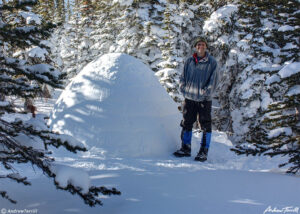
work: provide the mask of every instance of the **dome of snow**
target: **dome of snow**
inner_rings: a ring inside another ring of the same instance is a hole
[[[86,65],[61,94],[55,105],[51,115],[50,124],[54,131],[71,135],[85,143],[88,148],[94,147],[103,149],[107,154],[115,156],[143,157],[158,156],[168,153],[172,153],[178,146],[180,142],[180,129],[179,125],[181,117],[176,104],[161,85],[150,68],[134,57],[124,54],[115,53],[104,55]]]

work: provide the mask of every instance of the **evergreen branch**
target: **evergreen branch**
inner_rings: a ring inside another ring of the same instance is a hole
[[[17,202],[16,201],[12,199],[8,196],[6,191],[0,191],[0,195],[5,199],[9,200],[11,203],[16,204]]]
[[[238,146],[234,146],[236,147],[234,148],[229,149],[234,152],[238,155],[247,155],[245,156],[254,155],[252,156],[260,155],[265,151],[261,150],[260,150],[252,148],[245,148],[244,146],[236,145]]]
[[[49,37],[52,29],[57,26],[53,24],[42,21],[42,25],[37,26],[29,25],[24,25],[25,22],[17,20],[21,10],[26,11],[30,11],[29,6],[35,5],[37,1],[23,0],[18,0],[0,6],[2,22],[0,28],[0,35],[1,39],[0,44],[1,48],[0,59],[1,68],[0,83],[1,87],[0,91],[1,97],[11,95],[23,98],[30,97],[35,97],[41,90],[41,84],[46,84],[56,88],[63,88],[63,79],[66,74],[62,75],[50,64],[52,62],[49,56],[46,56],[45,64],[41,63],[42,59],[30,56],[25,48],[36,46],[42,48],[46,46],[41,44],[41,40]],[[12,164],[29,163],[36,166],[44,172],[49,178],[53,178],[57,188],[67,190],[73,194],[77,194],[83,199],[85,203],[91,206],[102,205],[102,202],[97,197],[99,193],[108,195],[121,193],[115,189],[107,189],[104,187],[96,187],[92,186],[87,193],[83,193],[82,188],[69,184],[67,188],[62,188],[55,180],[56,175],[52,170],[52,164],[55,159],[50,156],[51,152],[47,151],[47,146],[51,145],[57,148],[63,146],[69,151],[76,153],[78,151],[86,151],[86,148],[78,144],[72,144],[66,140],[60,135],[51,131],[47,128],[36,127],[28,122],[24,122],[20,119],[13,122],[8,122],[0,118],[0,160],[5,169],[15,172]],[[45,149],[38,149],[31,147],[25,142],[21,142],[17,136],[24,136],[33,139],[38,138],[43,142]],[[12,173],[1,177],[0,178],[7,178],[28,185],[30,184],[25,176],[24,178],[17,173]],[[16,112],[11,105],[1,102],[0,113]],[[16,204],[16,202],[8,197],[6,192],[2,191],[1,196]],[[10,56],[17,56],[19,59]],[[18,51],[17,55],[12,55]]]
[[[15,113],[16,112],[14,108],[13,109],[13,105],[9,104],[8,105],[0,106],[0,116],[6,112],[9,113]],[[6,93],[3,93],[1,89],[0,90],[0,94],[4,94]]]
[[[0,118],[0,134],[4,133],[10,136],[17,136],[16,132],[18,134],[22,133],[27,136],[39,136],[44,142],[46,149],[48,145],[51,145],[57,148],[61,146],[65,147],[67,150],[75,153],[78,151],[87,151],[85,147],[83,147],[76,145],[75,146],[71,145],[68,141],[63,141],[60,139],[60,135],[54,132],[47,130],[36,130],[32,125],[28,124],[23,124],[23,122],[22,121],[8,122]]]
[[[19,143],[13,138],[6,134],[0,131],[0,136],[1,142],[7,149],[7,151],[1,151],[1,161],[5,166],[9,162],[27,163],[29,162],[34,165],[41,169],[45,172],[48,177],[54,178],[57,176],[51,170],[51,165],[49,164],[55,160],[47,155],[46,151],[42,150],[38,150],[31,147],[24,146]],[[82,193],[82,189],[71,184],[69,184],[66,188],[60,187],[58,183],[54,181],[56,188],[66,190],[73,194],[78,194],[84,201],[88,206],[102,205],[102,203],[97,197],[99,193],[107,195],[113,194],[118,195],[121,193],[114,188],[110,190],[104,187],[95,187],[93,186],[90,188],[88,193]],[[36,136],[40,136],[45,133],[51,133],[48,131],[39,131],[35,130],[32,126],[27,126],[20,121],[13,123],[9,123],[0,119],[0,121],[18,133],[23,133],[29,136],[32,135]],[[22,178],[14,174],[6,176],[6,177],[17,181],[27,185],[26,178]],[[72,148],[73,151],[80,150],[85,151],[85,148],[68,146],[64,145],[68,149]],[[57,139],[49,138],[48,140],[52,142],[53,141],[57,143],[56,145],[58,146],[60,141]],[[46,138],[50,136],[44,136]],[[7,168],[10,169],[9,165]]]
[[[0,92],[1,94],[5,94],[5,96],[15,96],[23,98],[29,97],[33,98],[36,94],[41,93],[42,90],[40,86],[36,85],[34,86],[30,85],[28,81],[21,82],[14,79],[6,79],[8,78],[2,79],[0,75],[0,85],[3,87],[0,87]]]
[[[62,78],[66,75],[64,74],[60,74],[59,76],[53,75],[55,74],[50,71],[55,71],[54,67],[49,66],[49,71],[31,71],[30,69],[30,65],[20,65],[18,59],[10,58],[9,61],[3,57],[0,57],[0,61],[3,66],[3,68],[1,68],[1,72],[8,74],[5,76],[0,76],[0,80],[3,79],[3,81],[11,81],[9,82],[15,85],[20,84],[26,85],[25,86],[28,90],[32,90],[30,88],[34,87],[30,85],[29,81],[33,81],[33,80],[41,84],[46,84],[50,85],[55,88],[63,88],[63,83]],[[17,77],[17,76],[20,78],[14,79],[11,77]],[[35,90],[39,89],[38,85],[34,90]]]
[[[31,185],[31,183],[27,181],[27,177],[22,177],[17,173],[10,173],[12,174],[8,174],[7,177],[7,178],[11,178],[9,179],[14,180],[18,182],[19,183],[23,183],[25,185]]]
[[[10,10],[8,11],[12,12],[17,9],[21,9],[27,11],[27,6],[33,6],[37,4],[38,2],[38,0],[28,0],[24,1],[21,0],[17,1],[10,1],[6,4],[3,5],[2,3],[0,6],[0,10]]]
[[[299,149],[284,149],[282,150],[278,149],[276,150],[275,150],[271,152],[266,153],[263,155],[267,155],[271,157],[278,155],[284,155],[282,156],[288,155],[294,157],[298,157],[298,158],[300,157],[300,153]],[[299,160],[300,162],[300,159]]]
[[[46,23],[40,26],[35,26],[17,27],[13,27],[15,26],[8,24],[3,25],[5,26],[0,27],[0,36],[2,36],[2,40],[11,44],[24,48],[29,47],[33,45],[40,46],[40,41],[41,39],[45,39],[51,36],[51,32],[54,28],[58,27],[57,26],[51,23]]]
[[[292,153],[284,152],[283,153],[284,155],[288,155],[290,156],[290,160],[289,158],[288,162],[280,164],[279,167],[283,167],[287,165],[292,165],[288,168],[287,173],[297,174],[296,173],[300,171],[300,153],[299,149],[294,151],[290,152]]]
[[[98,205],[102,206],[104,204],[97,198],[99,195],[99,193],[105,195],[121,195],[121,192],[114,188],[110,189],[108,189],[105,187],[97,187],[93,186],[89,188],[89,192],[87,193],[82,193],[81,189],[80,187],[76,187],[72,185],[69,184],[67,187],[63,188],[59,186],[57,182],[55,182],[56,187],[59,189],[65,190],[70,192],[72,194],[77,194],[83,199],[85,203],[91,207]]]

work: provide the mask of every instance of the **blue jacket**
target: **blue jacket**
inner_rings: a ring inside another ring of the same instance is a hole
[[[203,59],[199,60],[196,53],[191,57],[189,57],[185,63],[183,72],[180,78],[180,92],[183,94],[184,98],[195,101],[212,101],[212,96],[215,90],[217,82],[217,63],[215,59],[210,55],[207,52],[206,55]]]

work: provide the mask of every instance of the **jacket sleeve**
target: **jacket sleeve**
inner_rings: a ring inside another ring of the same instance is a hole
[[[186,81],[187,69],[189,60],[186,60],[182,74],[180,76],[179,81],[180,79],[179,86],[179,91],[183,94],[185,93],[185,89],[184,91],[186,85]]]
[[[206,95],[208,96],[212,96],[215,91],[217,87],[218,77],[218,68],[217,63],[215,60],[212,64],[212,72],[208,83],[205,88]]]

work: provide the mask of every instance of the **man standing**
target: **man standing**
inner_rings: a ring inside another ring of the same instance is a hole
[[[206,161],[212,133],[212,121],[211,117],[212,101],[212,96],[216,87],[217,79],[217,62],[207,51],[207,41],[203,38],[196,38],[194,45],[196,52],[193,56],[189,57],[185,63],[183,72],[180,78],[180,91],[183,95],[185,99],[183,105],[183,119],[180,124],[182,128],[181,137],[182,144],[180,149],[173,153],[178,157],[187,157],[191,156],[191,150],[192,130],[194,122],[197,120],[197,116],[199,117],[199,121],[203,132],[200,150],[195,158],[196,161]]]

